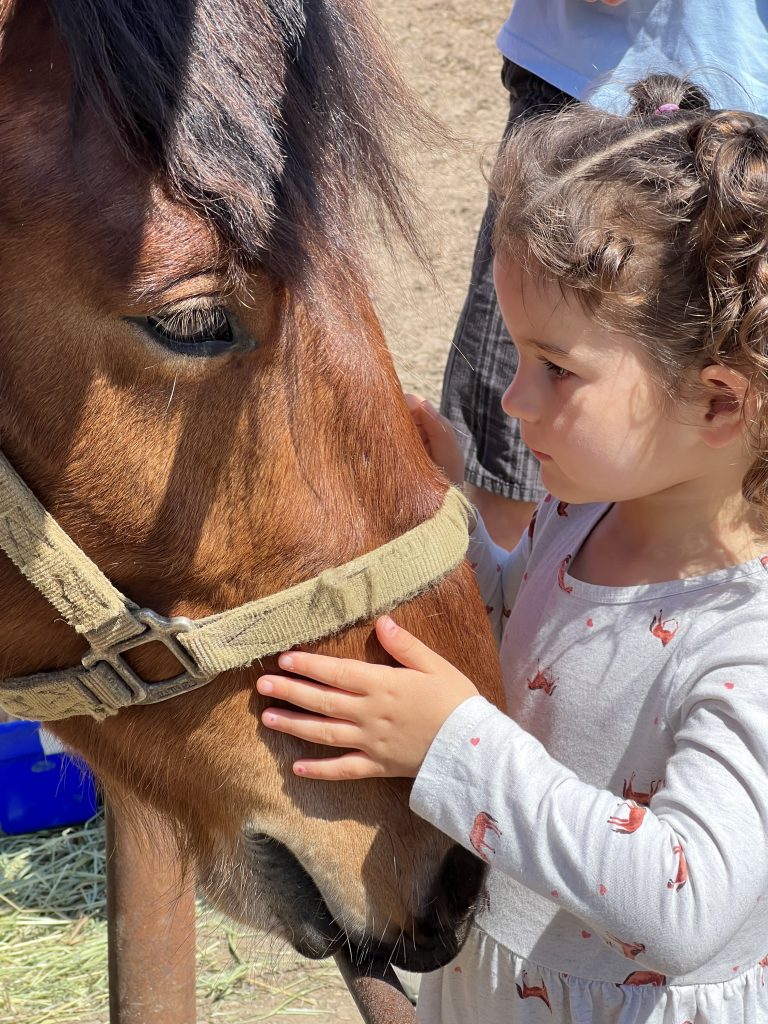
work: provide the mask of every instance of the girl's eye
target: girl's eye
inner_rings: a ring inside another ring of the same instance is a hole
[[[223,307],[219,306],[186,307],[146,317],[145,323],[157,341],[176,352],[189,355],[213,355],[224,351],[233,345],[235,339],[231,324]]]
[[[570,371],[547,360],[543,360],[544,364],[548,372],[558,379],[562,380],[567,378],[571,375]]]

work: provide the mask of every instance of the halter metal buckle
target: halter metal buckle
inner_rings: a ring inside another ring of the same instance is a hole
[[[96,668],[99,673],[106,672],[115,678],[110,681],[122,683],[129,693],[123,706],[155,703],[200,686],[210,681],[212,677],[202,672],[192,657],[177,641],[178,634],[193,631],[196,627],[194,621],[184,616],[164,617],[149,609],[140,609],[135,614],[135,619],[145,627],[143,631],[132,637],[104,646],[94,646],[82,657],[82,664],[88,670]],[[173,655],[185,670],[166,680],[148,681],[141,678],[122,656],[124,652],[154,642],[161,642]]]

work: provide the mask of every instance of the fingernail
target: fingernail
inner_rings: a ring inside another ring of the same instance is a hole
[[[298,775],[306,775],[306,767],[302,764],[295,764],[293,767],[294,773]]]
[[[270,726],[275,724],[277,720],[277,716],[274,714],[269,712],[265,712],[262,716],[262,720],[266,725]]]
[[[386,615],[382,617],[382,627],[385,632],[389,634],[394,634],[397,630],[397,624],[390,617]]]
[[[279,657],[278,662],[281,668],[288,669],[293,669],[293,657],[289,654],[284,654]]]
[[[273,684],[270,680],[262,678],[258,680],[257,685],[258,692],[262,694],[271,694],[274,688]]]

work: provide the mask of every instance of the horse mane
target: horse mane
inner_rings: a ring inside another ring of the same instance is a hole
[[[169,195],[194,208],[214,224],[228,248],[233,266],[263,265],[280,280],[295,286],[310,285],[317,263],[329,255],[344,267],[356,267],[360,257],[359,237],[371,210],[380,225],[394,226],[418,253],[420,244],[409,213],[413,199],[410,181],[395,155],[395,138],[430,131],[430,117],[418,108],[395,71],[374,22],[357,0],[46,0],[69,52],[73,76],[73,115],[75,128],[84,110],[95,111],[127,159],[159,175]]]

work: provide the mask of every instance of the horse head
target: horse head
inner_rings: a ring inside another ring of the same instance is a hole
[[[447,486],[426,456],[413,429],[373,310],[358,237],[371,216],[388,213],[407,232],[406,186],[386,139],[409,108],[359,2],[279,0],[148,0],[139,7],[127,0],[4,0],[0,5],[0,340],[0,442],[11,463],[67,533],[124,595],[167,616],[204,617],[284,589],[387,543],[436,514]],[[91,764],[112,800],[171,819],[210,897],[234,917],[281,932],[308,956],[326,955],[344,941],[422,970],[434,968],[457,952],[481,881],[480,862],[409,812],[407,782],[388,780],[332,785],[296,779],[290,767],[300,748],[294,740],[260,727],[256,676],[277,666],[267,658],[260,664],[224,672],[192,694],[105,718],[73,717],[52,727]],[[469,567],[464,565],[398,609],[397,619],[468,674],[490,699],[501,700],[495,650]],[[16,676],[77,665],[85,643],[3,556],[0,562],[3,676]],[[338,655],[385,661],[368,620],[307,646]],[[144,680],[163,680],[179,670],[173,655],[159,643],[125,655]]]

